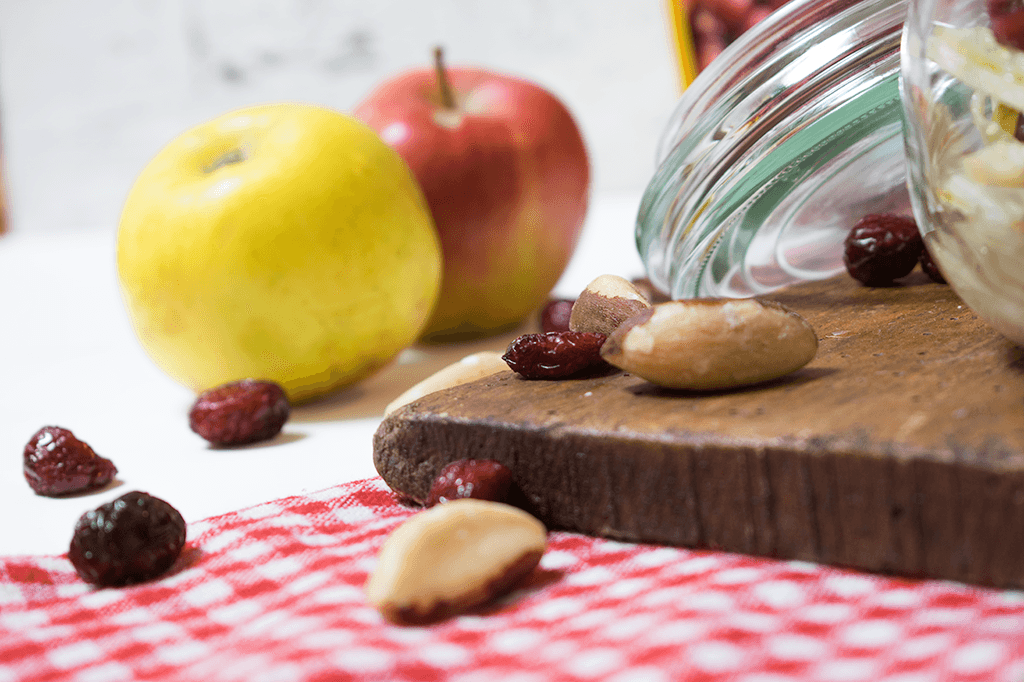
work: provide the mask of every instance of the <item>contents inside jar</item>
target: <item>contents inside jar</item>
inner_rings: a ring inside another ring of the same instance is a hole
[[[1024,130],[1024,54],[1013,37],[1000,34],[999,16],[994,16],[993,28],[978,26],[965,28],[935,25],[927,44],[927,57],[955,80],[931,95],[936,98],[926,120],[927,165],[923,170],[935,205],[927,206],[935,229],[923,231],[928,248],[966,303],[1005,335],[1019,342],[1024,338]]]

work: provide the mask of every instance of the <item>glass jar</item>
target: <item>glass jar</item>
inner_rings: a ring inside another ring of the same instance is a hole
[[[899,47],[906,0],[792,0],[731,43],[686,89],[664,133],[658,152],[658,168],[645,192],[637,219],[637,245],[652,281],[674,297],[757,295],[797,281],[826,278],[842,271],[842,242],[855,221],[869,212],[910,213],[906,187],[899,88]]]
[[[902,56],[902,84],[907,122],[906,147],[908,179],[915,216],[931,256],[953,289],[974,312],[1009,339],[1024,345],[1024,143],[1024,133],[1019,112],[1024,111],[1024,52],[1000,45],[993,36],[985,0],[910,0]],[[1024,23],[1019,42],[1024,46]]]

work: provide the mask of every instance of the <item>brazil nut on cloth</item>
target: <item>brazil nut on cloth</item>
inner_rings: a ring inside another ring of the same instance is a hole
[[[416,511],[400,506],[378,478],[268,503],[192,524],[184,554],[168,575],[152,582],[119,589],[95,589],[79,581],[65,557],[0,558],[0,681],[88,681],[151,680],[275,682],[355,680],[561,681],[846,682],[1024,681],[1024,594],[980,589],[945,582],[900,580],[798,563],[763,560],[731,554],[620,543],[555,532],[540,566],[522,588],[490,608],[424,628],[387,625],[364,599],[363,586],[387,533]]]

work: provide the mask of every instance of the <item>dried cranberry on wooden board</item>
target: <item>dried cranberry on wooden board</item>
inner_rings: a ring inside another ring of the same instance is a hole
[[[850,275],[864,284],[871,286],[889,286],[896,280],[909,274],[917,264],[923,247],[923,243],[916,224],[912,218],[887,214],[868,214],[856,223],[845,240],[843,261]]]
[[[935,282],[941,284],[947,284],[947,282],[932,258],[927,248],[923,248],[919,257],[919,262],[923,271],[927,274],[930,279]]]
[[[169,569],[181,552],[186,538],[186,525],[180,513],[167,502],[143,492],[133,491],[84,514],[77,523],[67,556],[81,578],[87,582],[103,586],[117,586],[155,578]]]
[[[70,430],[55,426],[45,426],[34,435],[24,448],[23,469],[26,480],[36,493],[45,496],[56,496],[102,488],[112,481],[118,470],[112,461],[100,456],[86,443],[78,439]]]
[[[548,379],[563,378],[593,367],[608,365],[600,355],[600,349],[606,339],[606,335],[592,332],[565,331],[542,334],[525,334],[512,341],[503,357],[511,369],[527,379]]]

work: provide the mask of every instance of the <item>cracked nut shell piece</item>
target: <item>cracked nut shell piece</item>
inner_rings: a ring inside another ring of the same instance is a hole
[[[625,320],[650,307],[651,303],[632,282],[616,275],[601,275],[591,282],[580,295],[573,306],[569,322],[570,329],[574,331],[600,333],[609,335]]]

